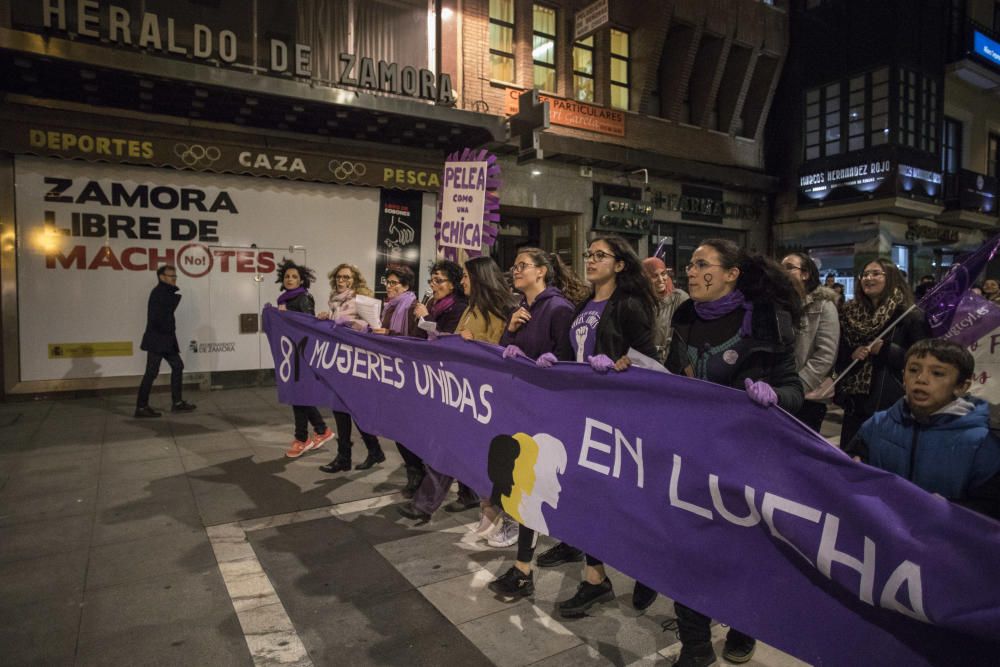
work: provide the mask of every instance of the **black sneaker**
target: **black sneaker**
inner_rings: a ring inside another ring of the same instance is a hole
[[[139,418],[154,418],[161,417],[162,413],[153,409],[147,405],[143,407],[137,407],[134,414],[134,417]]]
[[[584,616],[586,611],[595,604],[607,602],[613,600],[615,596],[610,579],[606,577],[600,584],[594,584],[584,581],[579,584],[576,594],[572,598],[557,604],[561,616],[565,618],[576,618]]]
[[[639,611],[643,611],[653,604],[658,595],[656,591],[636,580],[634,588],[632,600],[632,604],[635,609]]]
[[[171,408],[171,412],[189,412],[195,410],[197,406],[186,401],[182,400],[178,402],[173,404]]]
[[[584,553],[580,550],[564,542],[560,543],[540,554],[536,559],[536,564],[540,567],[554,567],[566,563],[584,561]]]
[[[716,656],[711,643],[683,645],[678,658],[674,663],[674,667],[708,667],[716,662]]]
[[[533,578],[533,572],[526,575],[513,565],[507,572],[488,584],[488,588],[497,595],[508,599],[505,601],[512,601],[518,598],[533,595],[534,591]]]
[[[754,654],[756,643],[754,639],[741,634],[734,636],[732,630],[727,637],[722,654],[723,659],[731,663],[740,664],[748,662]]]

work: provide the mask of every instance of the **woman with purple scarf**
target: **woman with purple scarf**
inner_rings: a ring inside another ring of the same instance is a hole
[[[708,239],[699,244],[686,268],[690,299],[679,306],[673,318],[673,336],[666,364],[669,371],[747,391],[749,399],[764,408],[775,404],[794,414],[803,403],[803,389],[796,369],[795,350],[795,324],[801,320],[802,303],[794,285],[779,264],[759,256],[752,257],[730,240]],[[711,618],[675,601],[675,609],[682,649],[676,664],[680,667],[699,667],[714,663],[716,658],[711,639]],[[755,651],[755,640],[732,627],[728,633],[722,657],[732,663],[748,662]]]
[[[308,288],[315,279],[315,274],[311,269],[296,264],[293,260],[284,259],[277,269],[277,282],[281,284],[281,293],[277,300],[279,311],[293,311],[315,315],[315,305],[313,297],[308,293]],[[328,428],[316,407],[294,405],[293,410],[295,425],[295,438],[285,456],[296,458],[308,451],[318,448],[335,436],[333,432]],[[313,426],[315,434],[312,438],[308,437],[308,424]]]

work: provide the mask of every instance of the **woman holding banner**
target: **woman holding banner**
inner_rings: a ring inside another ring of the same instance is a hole
[[[776,404],[794,414],[803,402],[802,386],[797,372],[794,349],[796,323],[800,321],[802,312],[801,299],[789,277],[776,262],[759,256],[752,257],[730,240],[708,239],[699,244],[686,268],[691,299],[680,306],[673,319],[674,332],[667,364],[670,371],[746,391],[750,400],[764,407]],[[711,642],[710,618],[678,602],[674,602],[682,649],[676,665],[680,667],[698,667],[712,664],[717,659]],[[755,639],[735,629],[730,629],[722,656],[731,663],[748,662],[755,651]]]
[[[357,315],[356,296],[361,295],[369,297],[373,296],[358,268],[348,263],[342,263],[327,275],[332,289],[328,300],[329,310],[317,314],[317,319],[333,319],[337,325],[348,326],[360,331],[368,329],[368,324]],[[338,450],[335,459],[328,464],[319,467],[322,472],[332,473],[351,470],[352,430],[352,418],[350,414],[340,411],[333,411],[338,437]],[[358,430],[367,450],[367,456],[364,462],[357,465],[356,470],[365,470],[385,461],[385,456],[381,448],[377,436],[362,431],[359,426]]]
[[[405,265],[392,266],[387,272],[384,281],[386,287],[387,297],[382,315],[382,327],[372,331],[377,334],[390,335],[415,336],[419,334],[417,318],[413,310],[417,302],[417,297],[413,291],[416,281],[413,271]],[[401,493],[405,498],[411,498],[423,479],[424,469],[422,459],[400,443],[396,442],[397,449],[403,459],[407,475],[407,483]]]
[[[922,311],[913,307],[914,299],[899,269],[888,259],[878,258],[865,266],[859,278],[861,290],[851,302],[845,305],[840,315],[841,335],[837,365],[838,372],[843,372],[854,361],[854,365],[837,384],[835,402],[843,408],[844,414],[840,443],[846,447],[862,424],[876,412],[888,408],[903,396],[902,374],[906,352],[915,341],[931,337]]]
[[[528,357],[540,365],[549,365],[556,360],[573,360],[573,353],[569,340],[569,329],[574,316],[575,307],[565,293],[580,297],[587,289],[565,266],[557,256],[536,248],[521,248],[511,269],[514,288],[522,295],[520,305],[511,316],[499,343],[505,346],[503,358]],[[538,538],[534,531],[505,518],[498,532],[488,543],[495,547],[506,547],[516,542],[518,546],[515,564],[505,573],[489,584],[490,590],[509,601],[533,594],[534,589],[531,563]]]
[[[628,243],[616,235],[594,238],[584,255],[587,279],[592,289],[590,297],[578,309],[570,330],[570,342],[574,350],[576,361],[589,363],[597,372],[624,371],[631,363],[627,355],[631,348],[654,359],[657,353],[653,332],[657,300],[639,259]],[[567,618],[581,617],[592,605],[614,599],[612,583],[605,573],[603,562],[565,543],[561,543],[538,556],[538,566],[553,566],[586,558],[583,580],[573,597],[558,604],[560,614]],[[647,608],[656,599],[656,592],[636,581],[632,603],[639,610]]]
[[[455,331],[466,340],[476,340],[497,344],[503,332],[504,326],[513,306],[513,298],[506,286],[503,275],[495,261],[489,257],[478,257],[466,261],[460,284],[463,290],[469,296],[468,306],[462,314]],[[454,479],[427,467],[425,476],[412,501],[399,507],[398,511],[405,517],[420,520],[427,520],[441,505]],[[446,511],[457,512],[481,505],[479,496],[470,488],[459,481],[458,499],[445,507]],[[500,512],[487,501],[482,501],[483,515],[477,532],[485,536],[500,525]]]

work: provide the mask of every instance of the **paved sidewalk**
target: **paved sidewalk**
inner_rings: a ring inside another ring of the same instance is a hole
[[[512,605],[499,602],[484,586],[510,563],[514,549],[491,550],[470,533],[477,512],[441,513],[422,527],[400,517],[395,509],[404,477],[394,446],[383,442],[389,461],[369,471],[328,476],[317,469],[332,457],[331,446],[292,461],[282,455],[291,439],[291,411],[277,403],[273,389],[262,388],[187,394],[200,407],[193,413],[146,420],[132,419],[134,396],[0,404],[0,664],[94,665],[487,665],[670,664],[678,651],[671,602],[661,597],[641,616],[629,604],[633,580],[611,570],[618,599],[573,622],[553,617],[556,601],[571,596],[581,574],[576,564],[536,572],[536,596]],[[762,644],[750,665],[782,667],[804,664]],[[725,627],[715,626],[720,652]],[[355,442],[356,459],[363,458],[363,446]],[[166,402],[163,394],[155,394],[153,404]]]

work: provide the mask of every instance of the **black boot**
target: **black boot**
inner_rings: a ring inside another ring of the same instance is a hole
[[[420,486],[424,478],[424,470],[422,466],[406,466],[407,478],[407,484],[401,492],[403,498],[412,499],[416,491]]]
[[[375,448],[369,447],[366,459],[355,467],[356,470],[365,470],[369,469],[375,465],[384,462],[386,459],[385,455],[381,448],[376,441]]]
[[[343,471],[351,471],[351,461],[349,457],[345,458],[340,454],[338,453],[337,457],[328,464],[319,467],[320,470],[326,473],[335,473]]]

